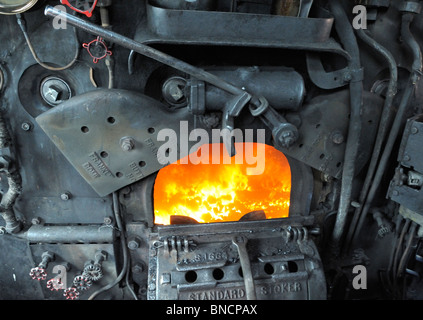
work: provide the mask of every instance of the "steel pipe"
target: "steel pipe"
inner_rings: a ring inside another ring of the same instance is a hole
[[[61,226],[59,225],[46,226],[40,225],[35,225],[30,227],[24,236],[29,242],[36,243],[112,243],[114,240],[114,230],[111,226],[89,225]]]
[[[231,84],[210,73],[160,51],[104,28],[103,28],[50,6],[46,6],[45,11],[45,15],[61,19],[67,23],[89,33],[99,36],[105,40],[122,46],[150,58],[188,74],[198,79],[209,83],[223,90],[235,95],[239,95],[245,92],[241,89]]]

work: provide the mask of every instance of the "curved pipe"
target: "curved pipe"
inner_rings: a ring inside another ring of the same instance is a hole
[[[418,43],[410,31],[410,25],[414,18],[414,14],[410,13],[404,13],[402,18],[401,35],[403,40],[409,48],[413,56],[412,70],[394,121],[386,144],[373,180],[373,183],[370,189],[360,217],[352,243],[354,243],[359,234],[378,190],[396,141],[404,121],[404,116],[409,106],[412,97],[415,91],[416,86],[421,77],[423,68],[423,61],[422,52]]]
[[[341,240],[344,233],[348,212],[350,207],[354,176],[355,176],[355,160],[357,157],[362,124],[361,117],[363,101],[363,86],[362,79],[353,79],[349,84],[350,94],[350,119],[342,178],[341,192],[338,211],[334,228],[332,235],[331,244],[334,251],[334,255],[338,255],[341,245]],[[358,44],[351,24],[339,0],[329,0],[330,9],[335,18],[335,27],[344,47],[351,57],[348,63],[352,74],[359,74],[361,70],[360,54]]]
[[[370,47],[385,60],[389,68],[390,78],[385,101],[380,122],[376,140],[366,177],[359,197],[359,203],[365,203],[369,189],[372,183],[373,179],[386,137],[392,121],[392,117],[394,112],[393,101],[397,93],[398,77],[398,69],[395,59],[390,52],[367,34],[363,29],[357,30],[357,34],[362,41]],[[345,242],[347,251],[349,248],[350,242],[355,231],[362,207],[355,208],[355,212]]]

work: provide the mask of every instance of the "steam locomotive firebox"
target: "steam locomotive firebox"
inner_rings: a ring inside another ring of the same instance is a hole
[[[200,159],[208,163],[203,165],[181,160],[158,171],[154,187],[154,207],[155,223],[172,225],[159,227],[157,234],[152,234],[149,241],[150,251],[148,299],[226,300],[251,299],[323,299],[325,295],[324,277],[318,251],[308,236],[307,224],[313,220],[297,213],[294,205],[291,218],[288,217],[291,192],[291,172],[288,160],[283,154],[272,147],[264,145],[261,153],[258,144],[235,145],[238,156],[240,151],[245,155],[252,151],[261,157],[263,167],[257,173],[257,167],[247,176],[248,165],[229,161],[229,155],[224,153],[224,144],[220,145],[221,156],[217,159],[213,154],[211,145],[203,146]],[[292,180],[300,179],[296,170]]]
[[[423,72],[421,42],[423,21],[421,1],[411,0],[319,0],[83,0],[0,0],[0,247],[0,299],[248,300],[363,299],[422,299],[422,203],[420,194],[423,183],[421,160],[423,100],[419,83]]]

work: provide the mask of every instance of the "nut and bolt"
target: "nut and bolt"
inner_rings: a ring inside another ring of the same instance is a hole
[[[135,250],[139,248],[141,243],[139,239],[136,237],[134,238],[127,242],[129,243],[127,245],[130,250]]]
[[[135,146],[134,139],[130,137],[123,137],[122,139],[121,137],[120,143],[122,150],[126,151],[130,151],[130,150],[134,149]]]
[[[71,194],[69,192],[65,192],[61,194],[60,197],[63,201],[66,201],[70,199],[71,198]]]
[[[21,129],[24,131],[30,131],[32,127],[31,123],[27,122],[23,122],[21,125]]]
[[[111,225],[113,223],[113,219],[110,217],[105,217],[104,220],[104,224],[109,225]]]
[[[132,267],[132,272],[136,274],[142,273],[143,272],[145,268],[144,268],[143,264],[138,263],[136,264]]]
[[[37,217],[36,217],[32,219],[31,222],[33,225],[37,225],[41,224],[41,218]]]
[[[280,125],[278,129],[274,130],[274,135],[275,139],[280,147],[287,148],[288,148],[294,144],[298,139],[298,131],[296,127],[288,123],[284,123]]]

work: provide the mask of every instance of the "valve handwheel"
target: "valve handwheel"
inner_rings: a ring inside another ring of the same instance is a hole
[[[80,295],[79,291],[74,287],[70,287],[64,290],[64,298],[65,296],[67,300],[75,300],[79,299],[79,295]]]
[[[35,267],[31,269],[29,275],[30,275],[32,279],[40,281],[42,280],[46,280],[47,274],[45,268]]]

